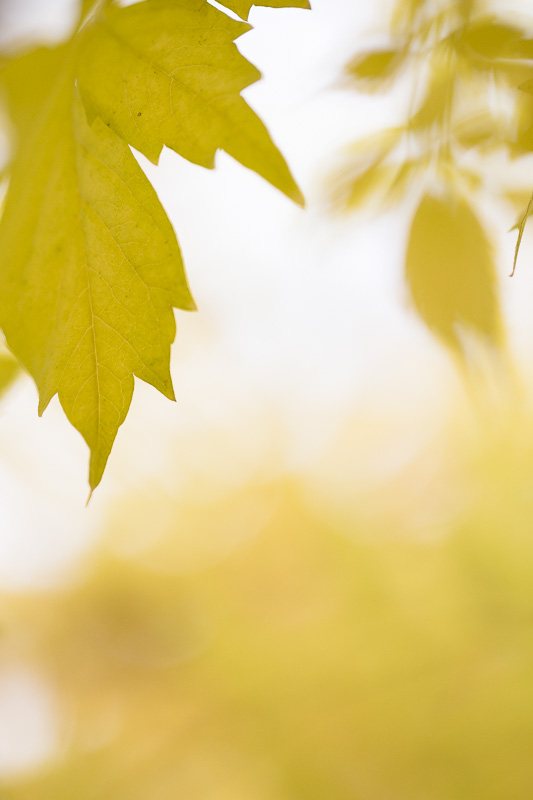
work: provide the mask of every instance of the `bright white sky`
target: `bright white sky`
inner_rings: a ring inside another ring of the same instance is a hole
[[[172,366],[178,402],[175,406],[138,382],[131,413],[120,432],[103,484],[85,510],[87,462],[86,446],[65,420],[56,401],[38,421],[36,392],[30,380],[22,380],[0,406],[0,586],[18,588],[32,582],[48,583],[96,538],[114,501],[139,487],[160,483],[173,492],[195,475],[218,469],[223,480],[241,480],[272,453],[272,428],[264,420],[277,418],[286,467],[304,470],[320,459],[321,449],[351,415],[372,420],[374,432],[367,443],[351,442],[353,475],[376,475],[399,464],[424,442],[439,420],[453,376],[450,361],[407,309],[400,273],[407,217],[402,214],[338,221],[325,210],[323,180],[341,145],[394,119],[397,101],[355,96],[339,89],[338,76],[346,59],[379,31],[384,3],[347,0],[313,0],[314,12],[255,10],[250,18],[256,29],[239,40],[242,51],[265,73],[263,82],[249,89],[246,96],[271,129],[309,200],[307,211],[300,211],[256,176],[221,154],[216,172],[205,171],[166,151],[158,168],[144,164],[177,230],[200,313],[180,316]],[[16,0],[13,21],[21,32],[51,31],[68,20],[69,0]],[[523,350],[533,341],[527,293],[532,277],[522,273],[509,294],[514,336]],[[222,429],[229,442],[223,457],[211,446]]]

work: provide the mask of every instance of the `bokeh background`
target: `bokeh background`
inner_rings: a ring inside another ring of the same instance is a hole
[[[222,153],[215,172],[204,171],[166,150],[157,169],[142,161],[178,233],[200,313],[179,315],[173,365],[177,405],[138,382],[130,416],[121,430],[102,485],[85,508],[87,451],[56,403],[38,420],[36,387],[22,375],[0,400],[0,797],[4,800],[163,800],[177,796],[192,800],[499,800],[530,798],[533,779],[533,418],[531,403],[533,255],[526,231],[518,274],[511,280],[516,212],[484,198],[482,216],[491,233],[507,333],[507,357],[482,352],[465,368],[424,326],[410,304],[403,277],[409,201],[377,213],[363,207],[357,215],[338,215],[331,203],[331,178],[348,143],[393,123],[403,112],[409,88],[402,84],[385,96],[355,93],[341,76],[354,52],[382,42],[391,3],[313,0],[313,11],[255,9],[239,48],[262,69],[264,80],[245,92],[282,148],[309,201],[303,212]],[[0,43],[53,40],[67,33],[76,12],[71,0],[0,0]]]

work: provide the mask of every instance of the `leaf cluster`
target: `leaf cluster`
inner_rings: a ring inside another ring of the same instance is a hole
[[[217,151],[222,149],[300,204],[303,199],[286,163],[261,121],[240,94],[261,75],[240,53],[234,41],[251,28],[245,21],[254,0],[224,0],[222,5],[241,19],[235,19],[204,0],[145,0],[124,6],[112,0],[83,1],[72,38],[55,47],[39,47],[3,56],[0,73],[0,94],[11,135],[11,155],[6,171],[8,187],[0,224],[0,323],[11,351],[37,382],[40,414],[56,394],[70,422],[81,432],[91,450],[89,482],[92,490],[100,481],[119,426],[123,423],[131,402],[135,376],[153,385],[168,398],[175,398],[169,368],[169,349],[175,335],[174,309],[195,309],[176,236],[154,191],[132,154],[131,146],[155,164],[165,146],[202,167],[213,168]],[[255,0],[257,6],[308,8],[308,0]]]
[[[437,4],[426,0],[399,0],[390,19],[389,46],[357,54],[347,65],[345,76],[349,88],[367,92],[384,91],[400,80],[412,88],[405,121],[359,141],[348,150],[342,166],[333,177],[333,199],[337,209],[350,212],[370,203],[386,208],[414,195],[418,197],[408,241],[405,275],[412,302],[425,323],[456,352],[463,354],[469,332],[498,347],[502,340],[496,273],[491,252],[491,241],[478,210],[488,193],[495,200],[525,207],[529,191],[512,176],[511,160],[530,154],[533,149],[533,34],[530,20],[507,20],[504,4],[499,14],[472,0],[446,0]],[[509,165],[501,175],[492,166],[503,162]]]

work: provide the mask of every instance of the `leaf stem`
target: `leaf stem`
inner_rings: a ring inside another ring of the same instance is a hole
[[[532,194],[525,212],[519,224],[518,229],[518,235],[515,250],[512,270],[510,274],[510,278],[514,276],[516,269],[519,252],[521,245],[527,222],[529,216],[533,205],[533,194]]]

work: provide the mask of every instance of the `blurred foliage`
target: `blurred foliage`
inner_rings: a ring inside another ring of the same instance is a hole
[[[114,523],[104,544],[68,588],[3,598],[0,643],[2,662],[34,666],[53,688],[62,724],[57,753],[42,769],[2,784],[2,800],[166,800],[177,796],[193,800],[341,800],[394,798],[398,800],[527,800],[531,796],[533,723],[533,540],[531,536],[533,447],[531,413],[517,421],[517,413],[497,422],[486,417],[477,434],[448,430],[434,445],[431,464],[441,464],[428,485],[426,459],[418,455],[395,476],[378,482],[374,501],[354,481],[351,501],[334,501],[308,480],[287,477],[225,491],[183,512],[183,498],[158,495],[167,514],[152,516],[153,491],[134,495],[116,510],[124,529],[134,528],[145,504],[145,533],[128,554]],[[217,557],[191,567],[185,551],[195,541],[210,542],[222,524],[252,526],[255,517],[264,521],[250,537]],[[415,521],[425,508],[426,518],[422,534]],[[435,505],[440,486],[446,497]]]
[[[500,324],[498,304],[495,292],[495,279],[490,247],[485,234],[476,216],[464,198],[441,198],[427,194],[422,199],[413,219],[406,259],[406,277],[413,302],[421,318],[444,340],[460,349],[462,345],[457,335],[461,324],[466,324],[478,334],[498,342]]]
[[[487,199],[500,203],[500,217],[525,209],[532,187],[524,184],[524,171],[513,173],[516,160],[531,155],[533,148],[533,16],[526,2],[522,17],[506,9],[504,0],[497,4],[476,0],[397,0],[390,21],[387,45],[358,54],[347,64],[345,77],[349,87],[362,92],[385,91],[395,82],[411,89],[406,122],[370,136],[348,148],[342,166],[332,178],[334,205],[340,211],[354,211],[373,203],[384,209],[409,197],[416,205],[410,233],[406,264],[407,284],[414,306],[426,324],[457,353],[464,354],[468,334],[475,333],[491,346],[503,345],[496,274],[490,236],[483,222],[483,206]],[[503,221],[502,233],[511,226]],[[443,247],[447,239],[455,242]]]

